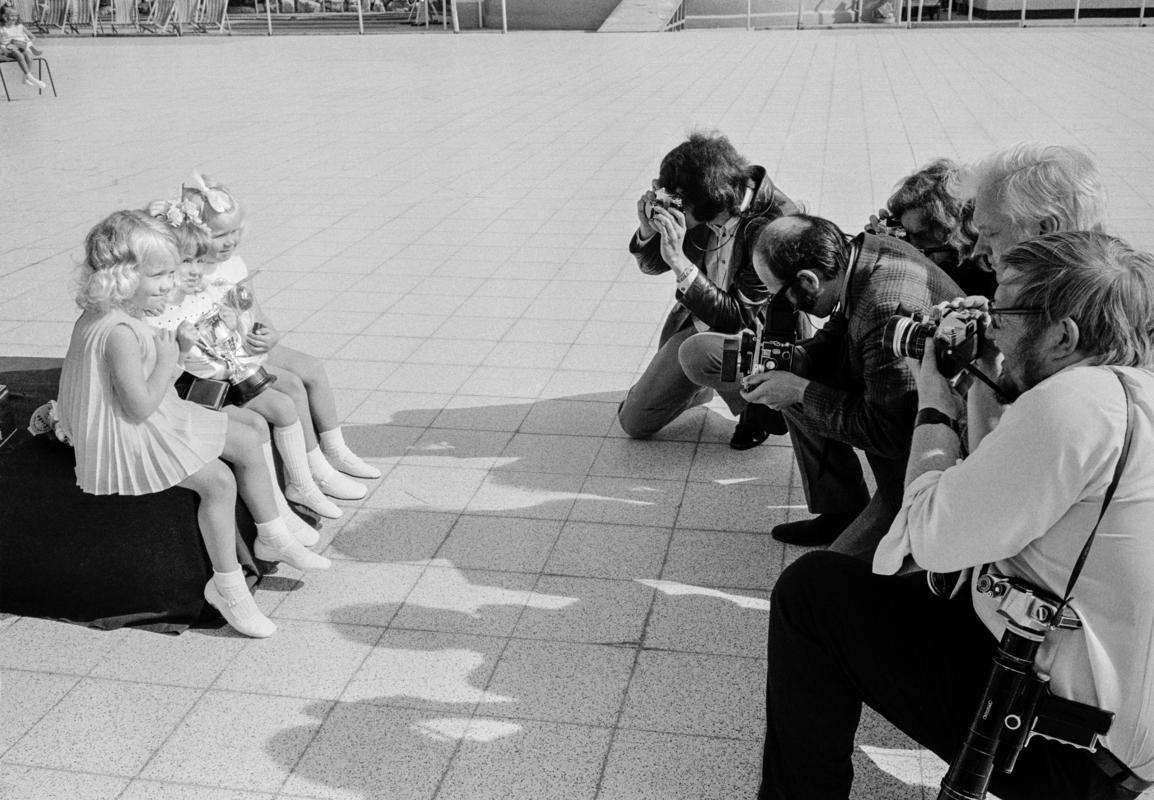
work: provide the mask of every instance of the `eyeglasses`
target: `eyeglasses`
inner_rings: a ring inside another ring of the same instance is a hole
[[[1036,315],[1044,313],[1044,309],[1040,307],[1011,307],[999,308],[991,306],[987,309],[987,313],[990,315],[993,328],[999,327],[998,321],[998,317],[1003,316],[1027,316]]]

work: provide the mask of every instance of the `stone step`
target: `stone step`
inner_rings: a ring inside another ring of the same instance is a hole
[[[599,32],[659,32],[663,30],[681,4],[682,0],[622,0],[597,31]]]

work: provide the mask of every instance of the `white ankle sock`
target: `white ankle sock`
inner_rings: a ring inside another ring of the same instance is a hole
[[[273,439],[282,458],[285,472],[286,483],[310,490],[314,485],[311,458],[306,452],[303,429],[299,420],[291,425],[282,427],[273,427]]]
[[[262,449],[272,482],[274,498],[278,514],[285,522],[291,534],[304,546],[311,547],[319,541],[319,533],[292,511],[278,483],[271,444],[267,441],[262,444]]]
[[[351,451],[344,440],[342,430],[339,426],[331,430],[320,432],[318,436],[321,448],[331,465],[335,468],[354,477],[374,479],[382,476],[380,470],[368,463]]]
[[[283,520],[279,518],[256,525],[258,535],[254,555],[263,560],[283,562],[301,570],[314,569],[328,569],[331,565],[330,560],[305,548],[292,536]]]
[[[335,470],[331,464],[327,460],[320,447],[315,447],[306,453],[307,462],[311,475],[315,481],[319,482],[329,478]]]
[[[236,593],[236,589],[242,589],[244,593],[248,593],[248,589],[242,568],[238,566],[236,569],[228,572],[219,572],[214,570],[213,575],[213,581],[218,591],[224,596],[229,597]]]

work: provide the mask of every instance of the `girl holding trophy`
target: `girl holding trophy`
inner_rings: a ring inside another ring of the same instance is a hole
[[[308,468],[323,494],[340,499],[359,500],[367,491],[364,485],[345,477],[380,478],[380,471],[353,453],[344,440],[333,392],[322,361],[279,343],[281,334],[262,319],[263,324],[245,336],[245,349],[255,356],[268,356],[262,366],[277,379],[272,391],[288,395],[296,407]],[[202,259],[209,293],[222,298],[250,277],[246,264],[235,252],[244,232],[245,210],[227,188],[195,172],[190,183],[182,188],[182,200],[193,205],[212,234],[209,250]]]
[[[214,572],[204,589],[205,600],[218,609],[231,626],[244,635],[261,638],[271,635],[277,628],[255,605],[236,557],[235,501],[238,489],[257,523],[256,555],[264,560],[283,561],[301,569],[328,568],[330,561],[301,547],[278,515],[258,443],[250,428],[233,423],[227,415],[179,399],[173,385],[194,334],[188,325],[159,333],[142,321],[147,314],[163,311],[180,257],[171,228],[141,211],[118,211],[94,227],[86,238],[86,257],[79,275],[77,301],[83,312],[76,322],[63,367],[59,393],[60,426],[75,450],[77,482],[83,491],[93,494],[143,495],[181,486],[199,494],[198,522]],[[232,464],[236,479],[223,462]]]
[[[201,321],[212,319],[220,314],[219,306],[205,290],[203,272],[199,259],[207,251],[211,234],[190,205],[180,201],[155,201],[148,206],[148,213],[169,225],[177,240],[182,260],[177,269],[175,285],[162,312],[144,318],[154,329],[174,331],[187,322],[195,330]],[[280,517],[285,519],[292,534],[305,547],[315,546],[320,538],[319,533],[291,510],[279,484],[269,436],[269,420],[250,407],[229,404],[218,406],[235,422],[252,428],[258,439],[271,480],[274,498]],[[218,364],[207,359],[200,345],[194,342],[185,358],[185,371],[203,376],[217,375]],[[283,404],[275,407],[273,412],[289,419],[294,412],[290,403],[286,409]],[[211,339],[219,344],[219,337],[213,337],[208,331],[196,330],[195,341]],[[194,399],[192,387],[186,386],[185,398]],[[177,381],[179,388],[186,375]],[[214,398],[224,399],[225,395],[221,393]],[[216,408],[217,402],[206,402]],[[214,347],[205,340],[204,346]]]

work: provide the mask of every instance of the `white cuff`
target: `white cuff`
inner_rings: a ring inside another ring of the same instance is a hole
[[[694,265],[684,273],[682,277],[677,280],[677,289],[683,292],[686,291],[691,284],[695,281],[699,273],[699,269]]]

